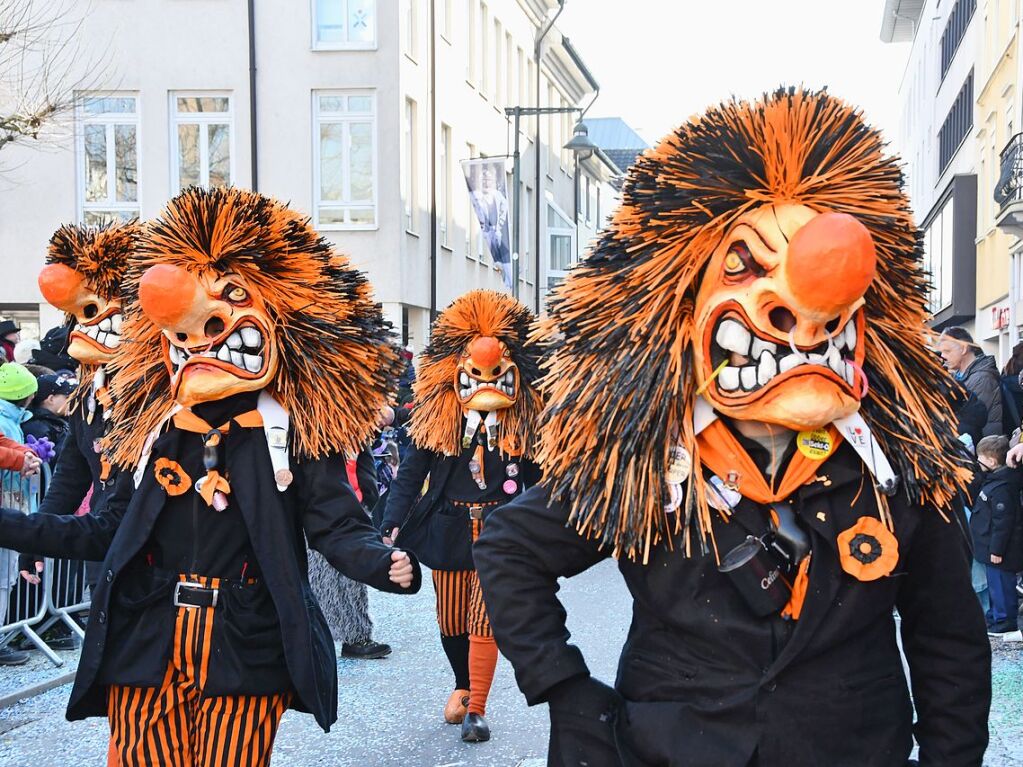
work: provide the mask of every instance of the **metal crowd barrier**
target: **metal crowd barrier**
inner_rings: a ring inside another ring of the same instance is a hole
[[[0,648],[7,647],[17,636],[22,636],[38,649],[56,666],[61,667],[65,661],[43,640],[43,635],[54,626],[63,623],[80,641],[84,636],[84,630],[73,615],[89,611],[90,604],[85,572],[85,562],[71,560],[46,558],[39,585],[31,584],[19,576],[18,553],[7,549],[0,549]],[[0,506],[27,514],[35,513],[50,479],[50,466],[44,465],[40,476],[25,478],[16,472],[0,471]]]

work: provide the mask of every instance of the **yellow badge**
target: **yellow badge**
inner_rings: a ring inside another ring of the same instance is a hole
[[[824,429],[818,429],[799,432],[796,439],[798,449],[803,455],[812,460],[820,460],[829,456],[833,449],[834,442],[828,430]]]

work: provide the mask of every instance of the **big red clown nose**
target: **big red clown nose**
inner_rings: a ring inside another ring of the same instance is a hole
[[[498,366],[502,357],[502,352],[500,343],[497,339],[487,336],[483,336],[477,338],[472,341],[469,347],[470,356],[474,363],[482,369],[492,368]]]
[[[139,284],[139,302],[144,313],[156,324],[166,329],[177,329],[190,317],[199,287],[196,280],[184,269],[177,266],[161,264],[150,267],[143,275]]]
[[[76,307],[76,299],[80,292],[84,281],[82,276],[69,267],[63,264],[53,263],[44,267],[39,274],[38,283],[41,292],[46,301],[53,306],[66,312],[73,312]]]
[[[817,216],[798,229],[788,245],[785,273],[789,287],[800,308],[823,319],[835,317],[863,296],[876,274],[876,250],[871,234],[863,224],[853,216],[842,213],[827,212]]]

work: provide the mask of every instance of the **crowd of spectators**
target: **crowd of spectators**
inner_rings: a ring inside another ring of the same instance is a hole
[[[41,341],[22,341],[19,327],[14,320],[0,320],[0,479],[3,505],[17,507],[29,512],[33,511],[42,491],[40,478],[42,463],[54,464],[68,432],[67,410],[70,398],[78,383],[76,376],[77,362],[66,354],[67,330],[62,326],[49,331]],[[0,626],[17,610],[13,593],[18,577],[18,553],[0,548]],[[0,665],[17,665],[28,661],[28,654],[9,643],[0,648]],[[53,646],[60,649],[74,641],[69,635],[47,637]]]
[[[1023,342],[1017,344],[1004,368],[999,371],[993,356],[986,354],[965,328],[951,327],[943,330],[936,347],[947,369],[961,385],[953,405],[959,422],[960,438],[977,460],[978,468],[966,507],[974,549],[973,584],[986,614],[989,635],[1023,642],[1019,629],[1019,603],[1023,587],[1018,581],[1023,565],[1023,471],[1019,464],[1023,456]]]

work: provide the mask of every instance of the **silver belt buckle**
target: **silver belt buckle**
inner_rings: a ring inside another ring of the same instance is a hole
[[[485,507],[482,505],[469,505],[469,518],[476,520],[481,520],[483,515],[483,511]]]
[[[174,607],[182,607],[196,609],[203,606],[180,602],[179,598],[182,588],[196,589],[213,592],[211,607],[215,607],[217,605],[219,589],[206,587],[197,582],[190,582],[178,581],[175,586],[173,601]]]

